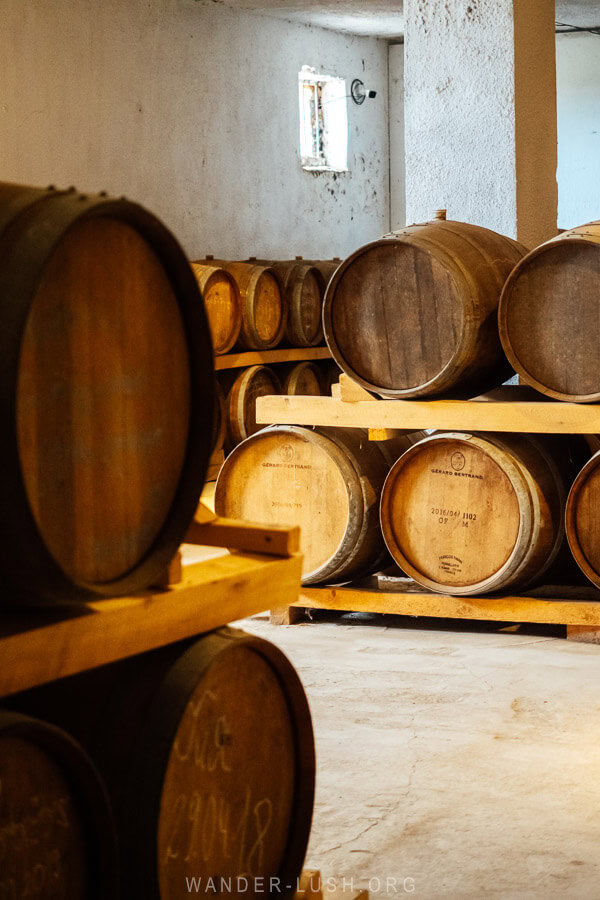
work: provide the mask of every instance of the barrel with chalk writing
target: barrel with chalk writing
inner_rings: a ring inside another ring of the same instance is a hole
[[[115,811],[120,849],[122,897],[134,900],[179,900],[188,893],[186,885],[196,879],[200,894],[261,895],[258,886],[276,879],[285,898],[300,874],[309,835],[314,795],[314,745],[310,714],[302,685],[292,665],[276,646],[237,630],[223,629],[197,640],[183,642],[21,695],[15,702],[29,710],[43,708],[48,716],[76,735],[92,756],[105,780]]]
[[[107,798],[99,777],[91,762],[82,749],[60,730],[41,721],[3,710],[0,714],[0,899],[30,898],[40,900],[104,900],[117,894],[117,871],[115,835]]]

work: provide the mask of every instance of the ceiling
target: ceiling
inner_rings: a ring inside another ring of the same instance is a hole
[[[403,12],[403,0],[219,0],[229,6],[249,10],[345,32],[388,38],[400,38],[404,29]],[[581,27],[600,25],[600,0],[556,0],[556,20]]]
[[[401,36],[403,32],[403,0],[219,0],[229,6],[269,14],[290,20],[303,22],[339,31],[389,38]]]

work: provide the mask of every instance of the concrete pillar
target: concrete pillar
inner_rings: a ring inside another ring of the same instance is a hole
[[[404,44],[391,44],[389,48],[389,111],[390,173],[390,230],[403,227],[406,223],[405,156],[404,88]]]
[[[481,225],[512,236],[530,248],[555,235],[557,218],[556,147],[555,0],[405,0],[405,73],[406,197],[407,223],[425,221],[436,208],[448,208],[448,217]]]

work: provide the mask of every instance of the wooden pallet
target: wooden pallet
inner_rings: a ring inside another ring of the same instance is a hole
[[[264,424],[285,424],[369,428],[371,439],[384,440],[400,431],[430,429],[457,431],[482,431],[523,433],[592,434],[600,433],[600,405],[567,403],[546,401],[539,394],[540,400],[519,400],[520,386],[506,387],[500,400],[490,400],[485,397],[467,401],[438,400],[434,401],[378,400],[343,374],[332,397],[282,396],[258,397],[256,406],[257,422]],[[517,399],[509,399],[512,392]]]
[[[270,365],[278,363],[330,359],[331,355],[327,346],[309,348],[283,348],[260,351],[246,351],[215,356],[215,371],[227,369],[247,367],[259,364]]]
[[[330,397],[273,396],[257,398],[257,421],[262,424],[286,424],[367,428],[370,440],[386,441],[401,432],[430,429],[437,430],[564,434],[600,434],[600,405],[553,402],[522,386],[505,386],[491,395],[467,401],[434,401],[379,400],[342,373]],[[569,639],[600,643],[600,592],[591,587],[547,587],[519,595],[487,597],[456,597],[428,592],[407,579],[394,585],[304,588],[300,600],[288,608],[272,608],[272,622],[289,623],[304,619],[304,608],[386,613],[415,616],[561,624],[565,625]]]
[[[545,585],[525,593],[507,596],[463,597],[428,592],[410,579],[399,577],[374,576],[355,586],[302,587],[299,598],[289,606],[271,607],[271,623],[276,624],[295,624],[306,619],[305,610],[312,609],[352,612],[366,612],[417,617],[481,620],[504,622],[566,625],[568,639],[597,643],[600,629],[600,591],[593,587]]]
[[[209,511],[201,509],[189,530],[183,547],[160,586],[127,597],[100,599],[52,609],[3,611],[0,621],[0,696],[4,696],[212,630],[225,624],[264,611],[267,596],[281,605],[291,604],[298,598],[302,559],[299,551],[299,528],[269,528],[219,518]],[[242,552],[230,553],[225,547],[234,548]]]

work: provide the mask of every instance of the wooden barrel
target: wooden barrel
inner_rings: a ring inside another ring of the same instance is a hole
[[[600,344],[597,336],[598,328],[600,281],[600,222],[593,222],[566,232],[536,248],[518,263],[507,281],[502,294],[499,310],[500,337],[507,357],[523,381],[545,394],[559,400],[582,402],[600,402]]]
[[[564,533],[563,521],[568,475],[560,472],[555,458],[566,464],[565,443],[553,438],[537,439],[518,435],[439,433],[428,437],[408,450],[390,470],[381,499],[381,526],[387,546],[396,563],[417,582],[432,590],[458,595],[479,594],[511,587],[523,587],[540,577],[549,567],[560,549]]]
[[[227,398],[227,426],[228,444],[230,448],[236,445],[264,427],[256,423],[256,397],[281,394],[281,385],[278,378],[273,369],[266,366],[257,365],[243,370],[236,376],[229,390]]]
[[[310,714],[301,683],[290,662],[275,645],[239,631],[223,629],[196,640],[174,645],[22,695],[13,702],[30,709],[41,707],[58,723],[71,729],[94,759],[108,787],[117,823],[122,874],[121,897],[133,900],[178,900],[186,895],[186,878],[199,878],[200,893],[224,896],[261,896],[254,879],[280,879],[281,892],[272,893],[286,898],[300,873],[310,830],[314,790],[314,745]],[[214,877],[214,891],[207,884]]]
[[[243,349],[258,350],[273,349],[281,342],[287,325],[288,309],[286,295],[278,275],[271,267],[249,262],[237,262],[213,259],[208,259],[211,265],[217,264],[226,269],[235,279],[241,296],[242,324],[238,342]]]
[[[322,307],[325,290],[325,281],[318,268],[299,262],[283,263],[273,263],[273,267],[282,280],[286,294],[288,306],[288,320],[286,330],[286,339],[293,347],[313,347],[323,342]]]
[[[281,392],[285,395],[307,395],[318,396],[322,394],[321,381],[321,373],[315,363],[304,361],[290,366],[285,374]]]
[[[385,442],[369,442],[367,433],[357,429],[315,429],[280,425],[266,428],[241,444],[230,454],[220,472],[215,489],[215,511],[221,516],[244,519],[264,524],[300,525],[301,531],[301,549],[304,556],[303,583],[342,582],[376,570],[386,555],[378,520],[379,496],[390,467],[399,454],[419,437],[405,436],[393,444],[392,456]]]
[[[228,411],[227,403],[225,395],[218,381],[215,384],[216,401],[215,406],[215,419],[213,443],[213,453],[222,449],[225,442],[227,433]]]
[[[566,532],[569,546],[576,562],[580,569],[593,584],[600,588],[600,450],[590,458],[578,474],[571,488],[566,505]]]
[[[235,280],[231,274],[221,267],[192,263],[192,268],[198,282],[203,297],[209,325],[214,353],[220,355],[227,353],[234,345],[238,339],[242,323],[242,315],[240,294]]]
[[[68,898],[72,900],[101,900],[118,895],[118,881],[115,832],[106,794],[93,765],[82,749],[61,730],[37,720],[3,710],[0,714],[0,898]]]
[[[309,264],[318,269],[324,280],[326,288],[335,272],[343,260],[339,257],[335,257],[327,260],[304,260],[304,262]]]
[[[279,277],[285,292],[288,310],[288,317],[285,334],[286,342],[293,347],[313,347],[323,342],[322,311],[326,280],[318,268],[300,259],[283,261],[261,260],[251,256],[247,262],[257,263],[271,267]]]
[[[483,228],[460,222],[437,220],[420,225],[413,225],[358,249],[337,269],[327,289],[324,305],[324,329],[328,346],[341,369],[368,390],[386,397],[405,398],[442,396],[471,397],[502,383],[511,373],[500,344],[497,323],[497,308],[501,290],[510,271],[526,252],[517,242]]]
[[[186,257],[172,235],[153,215],[128,200],[0,184],[0,278],[2,451],[0,562],[3,602],[39,602],[81,598],[90,592],[108,595],[127,593],[151,584],[168,565],[192,520],[211,452],[214,393],[214,377],[209,330],[198,287]]]

